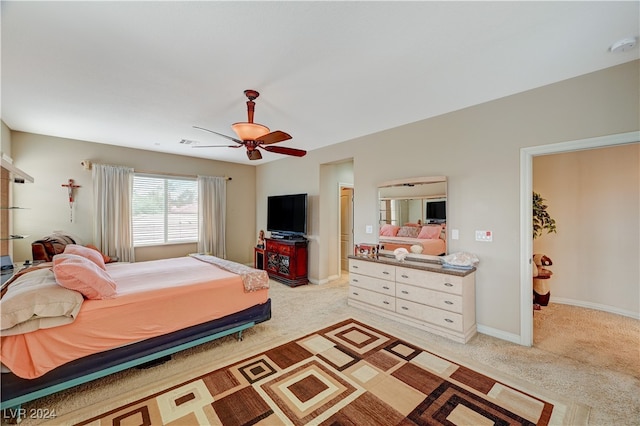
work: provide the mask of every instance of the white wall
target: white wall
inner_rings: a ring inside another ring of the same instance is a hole
[[[481,261],[476,275],[477,321],[484,329],[516,340],[520,333],[520,227],[519,161],[521,148],[640,130],[639,85],[639,60],[486,103],[310,152],[303,158],[289,158],[258,166],[257,195],[257,224],[265,222],[266,194],[277,188],[278,193],[308,192],[312,196],[320,193],[321,165],[353,157],[355,242],[369,241],[371,236],[365,233],[365,225],[377,226],[377,186],[380,182],[410,177],[443,175],[448,177],[448,229],[459,229],[460,240],[449,240],[449,252],[469,251],[477,254]],[[329,245],[313,244],[309,247],[311,279],[320,283],[335,272],[321,271],[317,264],[336,248]],[[334,213],[332,207],[314,203],[310,215],[312,237],[323,235],[323,218]],[[474,230],[491,230],[495,234],[493,243],[475,242]]]
[[[253,248],[257,234],[255,228],[255,167],[236,164],[113,146],[88,142],[12,131],[12,151],[15,165],[34,177],[35,183],[14,186],[14,204],[30,208],[14,213],[14,232],[30,235],[27,239],[14,241],[14,259],[16,263],[31,258],[31,242],[56,230],[66,231],[80,238],[85,244],[93,241],[93,192],[91,172],[84,170],[80,164],[85,158],[97,163],[128,166],[140,171],[187,175],[231,176],[232,180],[227,182],[227,258],[238,262],[253,264]],[[148,260],[181,256],[197,250],[196,244],[178,244],[136,248],[136,261]],[[76,200],[74,212],[74,222],[70,223],[67,189],[60,186],[72,178],[80,187],[75,191]]]
[[[544,234],[534,241],[534,253],[544,253],[552,259],[554,265],[548,268],[554,273],[551,279],[551,300],[602,309],[635,317],[640,315],[640,143],[628,145],[533,157],[533,188],[547,200],[548,211],[557,222],[557,233]]]

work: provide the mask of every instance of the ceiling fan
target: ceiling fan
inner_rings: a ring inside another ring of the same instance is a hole
[[[288,134],[279,130],[271,132],[268,127],[253,122],[255,104],[254,100],[259,96],[259,92],[252,90],[245,90],[244,93],[248,99],[247,103],[248,121],[235,123],[231,126],[238,138],[233,137],[201,127],[193,126],[195,128],[215,134],[234,141],[237,145],[194,145],[193,148],[225,147],[236,148],[245,146],[248,160],[258,160],[262,158],[259,148],[269,152],[300,157],[307,155],[305,150],[270,145],[293,138]]]

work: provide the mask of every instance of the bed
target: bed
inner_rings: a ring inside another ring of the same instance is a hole
[[[411,251],[411,246],[418,245],[422,247],[422,254],[438,256],[442,255],[446,253],[446,242],[445,237],[446,233],[444,224],[430,224],[426,225],[408,224],[401,226],[386,224],[380,228],[379,243],[381,249],[385,250],[392,251],[398,248],[404,248]]]
[[[57,255],[52,263],[40,264],[10,281],[2,296],[2,325],[0,359],[3,369],[9,369],[1,375],[1,409],[14,408],[26,402],[129,368],[162,358],[184,349],[235,333],[241,340],[242,331],[271,318],[271,303],[268,293],[269,282],[266,272],[210,256],[197,255],[172,259],[133,263],[100,264],[99,259],[79,260],[82,256],[65,250],[65,254]],[[25,313],[23,304],[31,298],[35,298]],[[81,263],[90,273],[78,268]]]

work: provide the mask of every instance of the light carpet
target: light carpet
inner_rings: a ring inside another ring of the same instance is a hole
[[[96,417],[94,407],[88,407],[65,418],[57,418],[57,423],[85,425],[194,425],[198,424],[247,425],[255,424],[270,425],[414,425],[537,425],[558,424],[587,425],[588,407],[540,394],[537,390],[511,386],[505,381],[484,374],[356,320],[348,319],[220,368],[194,376],[190,371],[171,378],[169,383],[160,381],[134,393],[137,397],[131,402],[131,395],[102,403],[100,408],[113,407]]]
[[[353,318],[424,348],[432,349],[440,355],[493,377],[510,378],[510,383],[516,386],[535,387],[545,394],[559,395],[591,407],[589,425],[640,425],[640,380],[631,372],[622,372],[600,364],[599,358],[579,360],[558,353],[540,349],[538,340],[535,347],[525,347],[481,333],[464,345],[347,305],[348,285],[348,274],[341,279],[326,284],[300,286],[294,288],[272,281],[270,290],[273,306],[273,319],[245,331],[243,342],[238,342],[230,336],[175,354],[171,361],[150,369],[131,369],[24,405],[27,410],[43,409],[53,411],[59,420],[84,407],[91,407],[96,415],[109,409],[102,403],[132,392],[131,401],[135,400],[135,392],[184,371],[205,373],[274,345],[295,339],[343,319]],[[565,327],[556,327],[553,320],[545,325],[556,332],[555,340],[564,340]],[[21,425],[28,426],[43,424],[43,419],[26,417]],[[640,340],[637,334],[629,338],[622,344],[640,348]],[[576,318],[575,327],[583,327],[579,317],[574,313],[563,320],[570,323]],[[580,352],[590,343],[581,341],[571,351]],[[598,326],[589,329],[595,337],[600,331]],[[53,424],[65,424],[54,420]]]

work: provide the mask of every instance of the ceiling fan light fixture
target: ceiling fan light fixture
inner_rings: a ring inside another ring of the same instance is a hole
[[[237,122],[239,123],[234,123],[231,127],[241,140],[245,141],[250,140],[255,140],[259,137],[264,135],[270,132],[270,129],[267,127],[256,123],[244,122]]]

